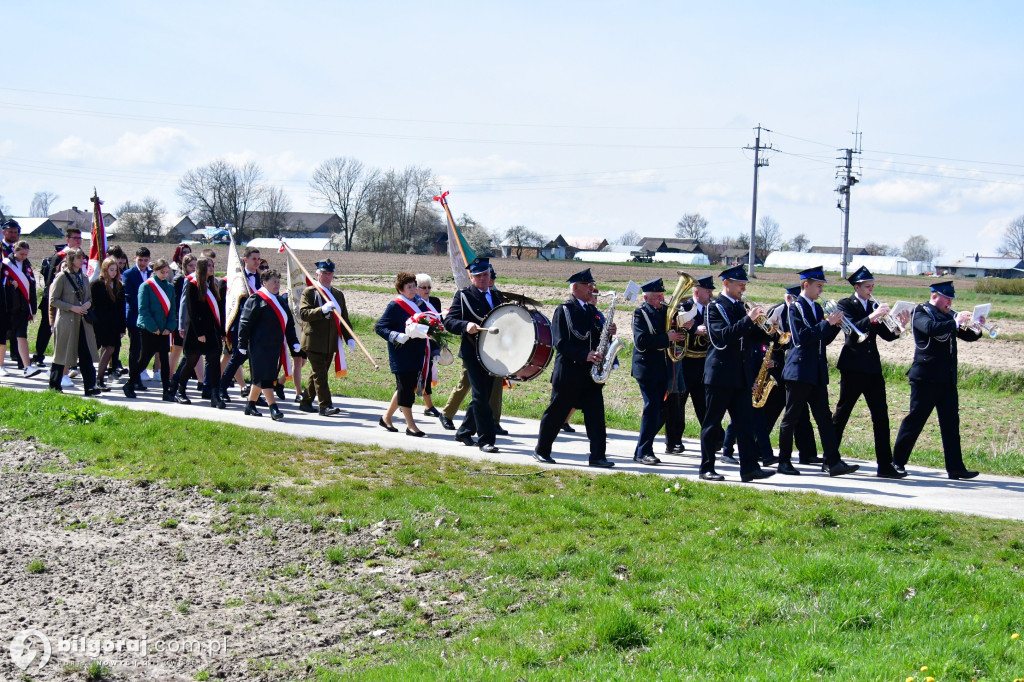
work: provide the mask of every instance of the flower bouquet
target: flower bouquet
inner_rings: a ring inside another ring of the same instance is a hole
[[[454,335],[444,329],[439,315],[428,312],[421,312],[413,315],[406,321],[406,334],[413,338],[423,338],[433,342],[441,349],[441,358],[451,359],[447,362],[440,362],[440,364],[451,364],[453,357],[449,348],[449,342]]]

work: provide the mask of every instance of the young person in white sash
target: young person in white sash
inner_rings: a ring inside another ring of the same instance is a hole
[[[0,292],[3,296],[7,330],[0,342],[0,369],[5,376],[8,372],[3,366],[6,356],[8,336],[15,341],[24,369],[24,376],[28,378],[37,374],[42,370],[38,366],[31,364],[27,337],[28,325],[37,313],[36,298],[36,281],[32,267],[28,259],[30,248],[28,242],[22,240],[15,243],[12,254],[2,260],[0,283],[4,289]]]
[[[294,319],[287,303],[279,294],[281,277],[280,273],[272,268],[261,273],[262,287],[246,299],[240,318],[238,330],[238,351],[249,358],[251,381],[245,415],[262,416],[255,407],[261,392],[267,401],[273,421],[281,420],[284,416],[276,402],[275,387],[278,383],[279,369],[283,366],[286,379],[291,379],[292,354],[301,348],[295,333]]]
[[[182,292],[188,318],[183,340],[185,358],[175,390],[175,401],[184,404],[191,404],[186,394],[187,382],[193,371],[198,368],[200,358],[205,358],[207,366],[216,367],[220,356],[223,333],[220,290],[212,261],[207,258],[200,258],[194,273],[187,274]],[[218,390],[211,393],[211,406],[221,409],[225,407]],[[182,266],[187,268],[185,260]]]
[[[173,304],[173,286],[168,280],[170,269],[168,261],[160,258],[153,264],[152,275],[144,281],[138,290],[138,316],[136,322],[140,335],[140,355],[130,361],[130,378],[123,388],[124,394],[130,398],[136,398],[135,385],[141,382],[141,372],[155,356],[159,359],[161,381],[164,401],[174,402],[173,389],[170,382],[169,347],[170,336],[177,325],[177,310]]]

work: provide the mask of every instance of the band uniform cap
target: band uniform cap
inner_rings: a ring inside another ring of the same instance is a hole
[[[802,290],[802,285],[794,285],[786,288],[786,292],[790,295],[795,297],[800,295]]]
[[[16,220],[12,218],[7,218],[2,223],[2,229],[7,229],[12,228],[16,229],[21,230],[21,226]]]
[[[335,264],[329,259],[319,262],[315,264],[317,269],[326,272],[335,272]]]
[[[827,282],[827,281],[824,275],[823,266],[816,266],[802,271],[799,273],[801,280],[810,280],[814,281]]]
[[[594,283],[595,281],[591,273],[590,267],[571,275],[566,281],[571,284],[580,283]]]
[[[478,257],[471,262],[467,267],[467,269],[471,275],[476,275],[488,272],[491,268],[488,258],[482,258]]]
[[[749,281],[745,268],[742,265],[738,265],[720,272],[719,277],[724,280],[729,279],[729,280],[742,281],[746,282]]]
[[[709,275],[698,279],[695,286],[701,288],[711,290],[715,289],[713,277]]]
[[[955,289],[952,281],[945,281],[932,284],[930,287],[931,291],[951,299],[955,299]]]
[[[662,278],[656,278],[642,284],[641,288],[644,293],[664,292],[665,290],[664,284]]]
[[[862,266],[847,278],[851,285],[855,285],[862,282],[874,280],[874,275],[864,266]]]

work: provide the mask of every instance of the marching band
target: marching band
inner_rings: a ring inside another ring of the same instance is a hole
[[[659,465],[653,441],[664,426],[666,454],[681,454],[687,398],[700,425],[700,479],[721,482],[716,461],[731,462],[735,447],[742,482],[803,473],[792,463],[795,439],[801,465],[812,465],[831,476],[849,475],[860,468],[840,459],[839,447],[855,404],[863,396],[871,416],[877,478],[904,479],[911,452],[932,410],[937,412],[948,478],[959,481],[977,476],[962,460],[957,383],[957,344],[995,335],[995,327],[951,308],[956,295],[952,281],[931,284],[929,302],[894,310],[874,298],[874,275],[862,266],[848,278],[853,294],[836,301],[824,301],[826,280],[821,266],[800,272],[800,286],[787,288],[785,302],[767,308],[746,302],[747,273],[741,265],[720,272],[720,291],[711,275],[696,280],[684,274],[668,302],[662,278],[641,285],[642,300],[632,313],[632,371],[643,401],[633,461],[646,467]],[[36,279],[17,221],[3,221],[0,311],[0,351],[6,361],[7,343],[27,378],[46,366],[39,349],[29,358],[27,323],[40,314],[56,350],[49,372],[49,388],[59,391],[68,386],[68,370],[81,372],[87,396],[107,391],[106,375],[120,376],[116,358],[121,336],[129,335],[130,374],[122,390],[129,399],[146,388],[141,375],[155,356],[165,400],[190,404],[185,387],[195,376],[212,407],[225,409],[231,382],[239,381],[246,399],[245,415],[260,416],[256,406],[266,404],[274,421],[285,417],[274,398],[283,396],[281,374],[290,379],[293,358],[307,357],[312,375],[303,389],[295,378],[300,411],[337,416],[327,380],[332,362],[337,376],[345,376],[344,347],[356,348],[343,292],[333,285],[335,266],[329,259],[316,263],[316,282],[298,293],[282,291],[280,272],[260,268],[260,251],[246,247],[239,269],[247,289],[232,307],[223,281],[214,276],[213,251],[180,264],[178,286],[171,286],[171,265],[140,246],[128,271],[112,246],[92,284],[82,271],[86,253],[69,243],[46,262],[41,304],[37,306]],[[400,409],[406,418],[408,436],[424,436],[412,419],[412,401],[434,377],[442,342],[418,328],[461,336],[459,352],[472,401],[459,428],[451,421],[460,400],[440,411],[428,409],[459,442],[498,453],[495,396],[520,367],[503,375],[480,361],[480,338],[510,331],[495,322],[498,309],[526,302],[510,302],[494,287],[493,270],[487,258],[477,258],[466,266],[471,286],[459,290],[447,312],[418,293],[417,276],[399,272],[395,297],[375,327],[386,343],[398,390],[379,426],[394,432],[390,417]],[[613,302],[607,319],[597,306],[599,288],[589,268],[568,277],[570,298],[556,307],[551,321],[533,309],[535,377],[553,358],[550,401],[542,416],[533,456],[539,463],[554,463],[553,446],[573,410],[582,411],[589,443],[589,466],[609,469],[603,388],[617,362]],[[910,334],[916,347],[909,372],[910,404],[893,446],[878,339],[893,343]],[[829,407],[826,347],[842,333],[844,338],[837,365],[841,383],[834,411]],[[171,336],[184,352],[175,370],[167,355]],[[776,458],[768,437],[781,413],[779,450]],[[809,417],[815,421],[824,457],[818,456]],[[252,385],[242,383],[242,364],[248,364]],[[296,307],[289,306],[288,295],[302,297]],[[726,413],[731,417],[728,431],[721,426]]]

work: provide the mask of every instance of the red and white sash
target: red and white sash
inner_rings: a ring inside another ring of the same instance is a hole
[[[262,287],[254,293],[266,302],[276,315],[281,326],[283,338],[282,344],[281,359],[282,366],[284,367],[286,380],[292,378],[292,365],[290,351],[287,336],[287,314],[277,297],[265,288]]]
[[[337,351],[334,361],[336,378],[340,378],[347,375],[347,363],[344,348],[345,344],[342,331],[341,320],[341,308],[328,287],[325,287],[318,283],[314,283],[319,293],[334,305],[334,310],[332,313],[332,318],[336,328],[337,334]]]
[[[425,345],[425,353],[424,362],[420,374],[420,382],[422,386],[426,386],[428,381],[430,381],[430,345],[429,340]],[[417,308],[413,303],[403,296],[399,295],[394,300],[402,309],[408,313],[410,317],[423,311]]]
[[[149,286],[156,295],[158,300],[160,303],[165,315],[165,321],[169,318],[170,308],[170,301],[168,297],[154,277],[150,277],[143,283]]]
[[[221,319],[219,309],[219,305],[211,289],[207,286],[205,293],[206,293],[206,300],[216,322],[218,328],[221,328]],[[193,273],[187,276],[188,281],[190,282],[198,288],[198,280],[196,275]]]
[[[438,385],[438,367],[436,362],[431,362],[430,373],[431,386],[434,387]],[[438,322],[442,321],[441,314],[433,307],[428,298],[422,298],[428,308],[430,313],[437,318]]]
[[[11,277],[15,282],[18,289],[22,294],[26,302],[31,306],[30,284],[26,275],[23,271],[20,263],[11,256],[6,261],[7,269]]]

